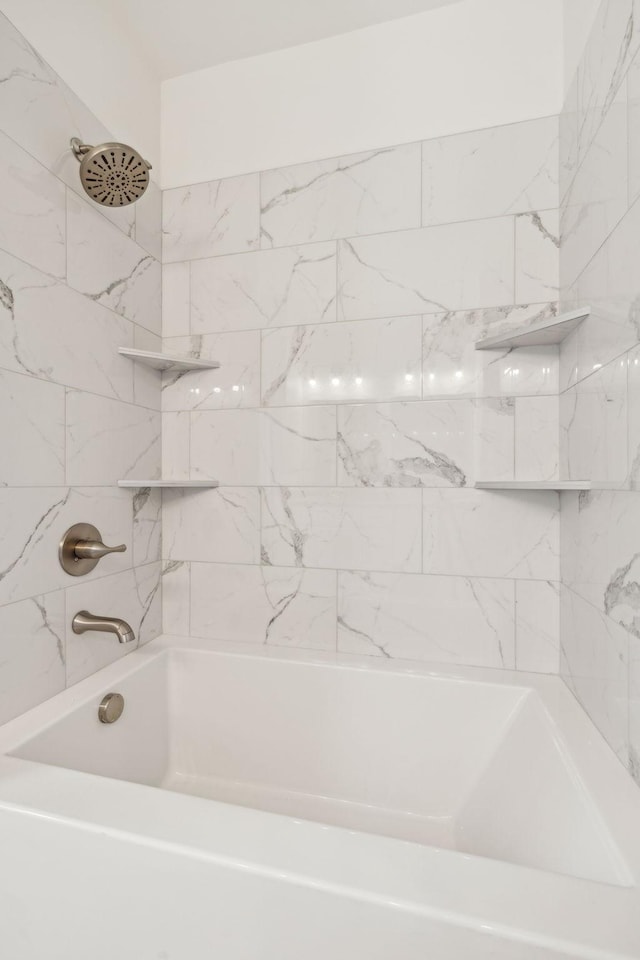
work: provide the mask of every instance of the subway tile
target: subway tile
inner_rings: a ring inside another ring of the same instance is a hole
[[[352,401],[419,398],[421,394],[421,317],[405,317],[372,321],[291,327],[262,332],[262,401],[265,406],[336,403]]]
[[[69,285],[102,305],[157,334],[161,334],[161,270],[159,262],[137,243],[125,236],[88,203],[69,192],[67,196],[67,272]]]
[[[10,720],[63,690],[65,686],[65,615],[64,592],[60,590],[42,595],[37,595],[16,603],[0,606],[0,662],[2,666],[0,673],[0,725]]]
[[[319,568],[342,568],[416,572],[420,571],[420,520],[421,502],[419,490],[403,490],[332,488],[264,488],[262,495],[262,561],[275,566],[299,566]]]
[[[500,395],[510,395],[514,383],[518,383],[521,377],[511,374],[514,365],[509,361],[503,365],[500,373],[496,373],[496,357],[500,363],[509,357],[507,352],[476,351],[475,342],[490,336],[504,334],[553,317],[556,312],[556,303],[497,307],[477,310],[430,314],[423,317],[423,395],[425,399],[454,396],[482,397],[487,395],[486,388]],[[550,376],[543,371],[549,365],[545,363],[531,369],[525,379],[525,390],[530,390],[532,381],[537,384],[536,393],[541,387],[550,390],[556,389],[553,384],[547,385]],[[520,361],[534,355],[519,349]],[[552,359],[554,353],[548,350],[543,353],[544,359]]]
[[[162,406],[164,411],[205,410],[258,406],[260,402],[260,331],[242,331],[191,337],[177,337],[164,340],[164,349],[171,353],[217,360],[220,364],[219,368],[200,372],[174,373],[164,373],[162,384]]]
[[[76,485],[114,483],[121,479],[158,479],[160,475],[160,451],[161,429],[159,412],[77,391],[67,391],[67,482]]]
[[[423,572],[436,574],[542,580],[559,580],[559,498],[557,493],[543,491],[517,491],[499,492],[473,489],[455,490],[424,490]]]
[[[504,217],[341,240],[338,245],[339,318],[350,320],[420,313],[475,309],[514,302],[514,235],[512,218]],[[550,299],[546,294],[536,300]]]
[[[0,604],[13,602],[68,586],[71,578],[57,562],[58,543],[66,530],[76,522],[92,522],[100,531],[106,543],[127,543],[127,553],[110,555],[102,560],[98,568],[86,576],[91,579],[131,567],[132,560],[131,544],[132,528],[131,492],[112,487],[95,487],[82,489],[25,487],[21,488],[0,488]]]
[[[278,410],[243,410],[205,411],[191,414],[190,458],[192,479],[213,478],[223,484],[264,485],[284,484],[299,485],[334,485],[336,477],[336,416],[334,407],[303,407]]]
[[[7,252],[16,256],[51,276],[64,277],[66,260],[65,241],[65,189],[58,179],[8,137],[0,131],[0,246]]]
[[[462,400],[350,405],[338,407],[338,484],[344,486],[420,487],[461,487],[468,484],[473,474],[474,422],[474,401]]]
[[[2,453],[0,464],[0,486],[53,486],[65,483],[65,389],[61,386],[0,370],[0,408],[3,412],[0,418],[0,446]]]
[[[213,256],[256,249],[259,244],[259,179],[257,174],[252,174],[167,190],[163,194],[163,259],[165,263]]]
[[[336,320],[336,251],[334,243],[319,243],[274,250],[266,250],[199,260],[191,263],[191,332],[195,334],[268,327],[279,327],[307,323],[318,323]]]
[[[416,143],[330,159],[295,165],[264,172],[260,175],[261,203],[261,234],[263,247],[279,246],[416,227],[420,225],[420,195],[421,191],[420,144]]]
[[[515,224],[515,294],[516,302],[531,303],[557,299],[560,285],[559,270],[559,215],[557,209],[516,215]]]
[[[46,380],[126,401],[133,400],[133,369],[130,360],[118,355],[118,346],[133,346],[133,324],[104,307],[63,284],[5,253],[0,253],[0,367]],[[44,317],[53,335],[45,335]]]
[[[513,669],[515,661],[514,640],[514,590],[512,581],[397,573],[341,572],[338,577],[338,651],[382,657]]]
[[[556,582],[518,580],[515,585],[515,602],[516,648],[515,665],[517,670],[555,675],[559,674],[560,658],[560,584]]]
[[[260,511],[258,490],[250,488],[221,487],[207,490],[168,490],[164,492],[162,517],[163,529],[163,559],[170,560],[240,563],[258,563],[260,554]]]
[[[236,642],[243,642],[331,651],[336,649],[336,574],[328,570],[306,570],[275,567],[193,563],[192,568],[191,611],[191,631],[194,636],[215,639],[233,638]]]
[[[558,117],[547,118],[505,125],[431,140],[423,142],[423,226],[487,218],[558,206]]]

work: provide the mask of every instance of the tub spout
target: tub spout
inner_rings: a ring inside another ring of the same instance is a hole
[[[84,610],[77,613],[74,617],[72,623],[73,632],[77,634],[81,634],[87,631],[109,632],[116,635],[120,643],[128,643],[135,640],[135,635],[133,630],[127,622],[119,618],[111,618],[92,615],[88,611]]]

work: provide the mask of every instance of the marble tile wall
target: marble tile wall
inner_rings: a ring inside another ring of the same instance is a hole
[[[569,477],[593,480],[592,491],[562,494],[560,514],[561,558],[561,674],[614,750],[640,783],[640,570],[638,566],[640,535],[640,328],[638,321],[640,278],[637,267],[640,221],[638,166],[640,141],[640,9],[636,0],[603,0],[560,119],[561,186],[560,233],[561,305],[591,305],[591,314],[562,346],[560,362],[560,419],[562,468]]]
[[[160,579],[160,498],[158,492],[121,490],[115,484],[123,477],[156,477],[160,472],[161,394],[159,375],[138,367],[116,353],[119,345],[159,349],[161,330],[161,193],[153,183],[138,205],[117,210],[95,207],[83,194],[69,140],[74,135],[90,143],[114,139],[2,15],[0,16],[0,424],[0,724],[128,652],[112,637],[97,634],[73,635],[69,625],[74,613],[83,608],[128,619],[142,644],[158,633],[161,626]],[[108,557],[85,579],[71,578],[57,562],[58,542],[68,527],[81,520],[98,526],[107,543],[126,542],[128,552]]]
[[[557,473],[559,362],[557,348],[510,351],[475,352],[475,340],[555,314],[558,295],[558,118],[549,118],[170,190],[164,193],[163,339],[165,348],[220,360],[220,370],[164,376],[163,399],[163,470],[178,479],[218,479],[219,489],[167,491],[163,501],[164,629],[197,636],[399,658],[555,672],[559,671],[559,501],[555,492],[491,493],[474,489],[476,478],[543,478]]]

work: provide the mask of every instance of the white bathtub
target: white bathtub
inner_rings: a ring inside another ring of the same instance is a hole
[[[117,909],[104,935],[114,937],[121,957],[203,960],[219,949],[224,960],[345,958],[350,960],[444,958],[640,957],[640,793],[559,680],[482,670],[437,671],[287,652],[272,652],[162,638],[0,729],[0,849],[6,850],[22,830],[36,830],[37,863],[22,862],[26,840],[19,846],[27,902],[34,900],[34,874],[50,864],[42,850],[60,842],[91,913],[89,878],[95,872],[98,889],[144,880],[154,888],[154,924],[135,908],[124,921]],[[12,916],[0,935],[14,937],[10,960],[51,956],[51,935],[19,951]],[[115,724],[100,724],[96,711],[103,694],[113,691],[125,696],[125,712]],[[75,931],[62,941],[59,957],[84,958],[95,946],[95,934],[83,944]],[[216,891],[214,912],[197,906],[203,886]],[[154,865],[160,853],[172,862],[163,886]],[[6,888],[19,900],[14,872]],[[54,912],[49,885],[47,908]],[[194,862],[203,876],[192,876]]]

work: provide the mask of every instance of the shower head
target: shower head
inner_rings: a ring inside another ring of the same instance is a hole
[[[91,199],[100,204],[112,207],[126,206],[138,200],[148,187],[151,164],[147,163],[135,149],[123,143],[105,143],[95,147],[83,143],[77,138],[72,138],[71,145],[74,154],[80,163],[80,178],[85,191]]]

